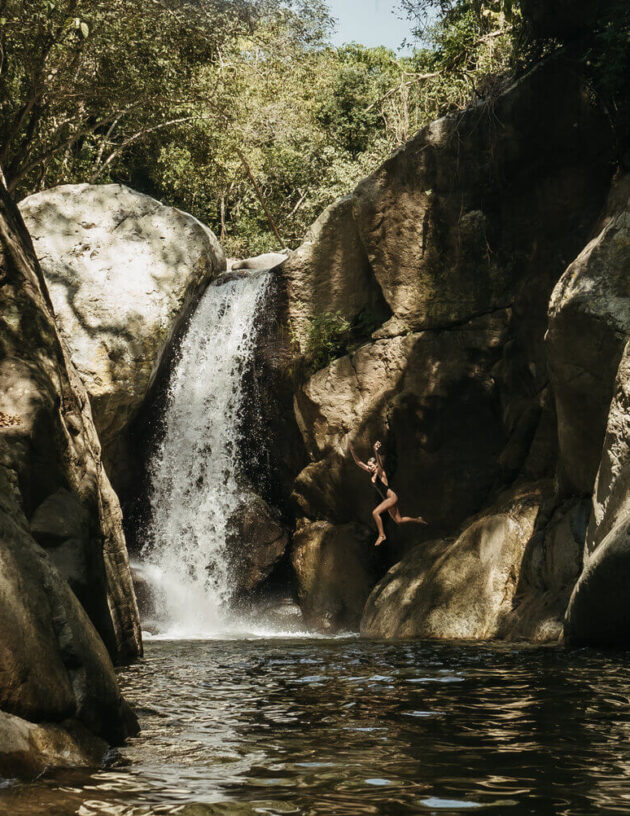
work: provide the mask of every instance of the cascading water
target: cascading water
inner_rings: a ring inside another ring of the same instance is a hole
[[[228,521],[239,505],[238,464],[238,422],[243,396],[243,373],[251,361],[255,346],[257,314],[265,299],[269,278],[268,273],[260,273],[209,287],[192,318],[171,377],[164,420],[164,435],[151,463],[151,520],[143,553],[143,569],[156,594],[159,631],[175,637],[213,636],[233,627],[228,605],[230,594],[230,579],[226,540]]]

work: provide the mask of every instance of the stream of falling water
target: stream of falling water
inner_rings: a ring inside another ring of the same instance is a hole
[[[264,304],[269,281],[269,273],[259,273],[209,287],[191,320],[171,376],[164,418],[164,435],[151,461],[151,519],[142,556],[142,571],[153,587],[158,613],[155,623],[158,633],[164,637],[187,638],[224,636],[234,630],[236,623],[229,609],[230,589],[230,571],[226,548],[227,524],[239,503],[238,420],[243,398],[243,375],[254,354],[257,330],[257,316]]]

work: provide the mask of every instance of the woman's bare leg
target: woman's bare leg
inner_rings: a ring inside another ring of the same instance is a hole
[[[396,524],[414,523],[423,525],[427,525],[427,522],[421,517],[413,517],[401,516],[398,506],[397,505],[389,510],[390,515]]]
[[[379,534],[374,546],[380,546],[386,539],[381,514],[395,506],[398,500],[396,496],[391,497],[386,499],[374,509],[372,514],[376,524]]]

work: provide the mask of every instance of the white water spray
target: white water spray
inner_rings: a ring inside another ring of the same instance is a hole
[[[265,299],[270,275],[263,273],[209,287],[192,318],[171,377],[165,415],[165,434],[151,464],[151,521],[143,557],[143,571],[156,592],[159,631],[173,637],[192,637],[220,635],[235,628],[229,613],[230,577],[226,545],[227,525],[239,502],[238,469],[238,420],[243,398],[243,375],[254,354],[256,335],[256,316]]]

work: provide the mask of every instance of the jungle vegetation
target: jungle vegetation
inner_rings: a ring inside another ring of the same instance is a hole
[[[206,223],[220,236],[228,254],[240,255],[298,245],[307,227],[327,205],[353,188],[356,182],[433,118],[498,93],[528,61],[518,4],[509,0],[400,0],[400,11],[409,21],[409,45],[404,55],[383,47],[369,48],[354,43],[334,48],[330,43],[333,22],[326,0],[0,0],[0,164],[15,198],[62,183],[119,181],[188,211]],[[606,67],[611,83],[626,64]]]

